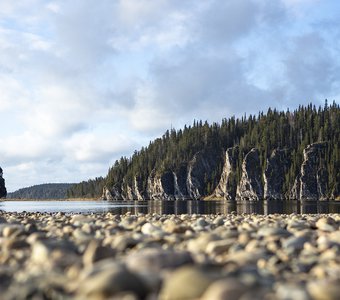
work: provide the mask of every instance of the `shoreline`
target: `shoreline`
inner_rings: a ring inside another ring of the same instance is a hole
[[[102,201],[102,199],[94,198],[74,198],[56,199],[46,199],[28,198],[2,198],[0,201],[8,202],[11,201],[49,201],[80,201],[78,202],[87,201]]]
[[[320,299],[326,295],[330,299],[336,299],[340,293],[340,214],[318,214],[262,215],[248,214],[184,215],[132,214],[117,215],[112,213],[91,214],[37,213],[10,213],[0,212],[0,270],[1,276],[0,289],[3,300],[24,299],[34,295],[39,299],[44,295],[50,299],[118,299],[131,296],[127,299],[224,299],[225,295],[233,295],[234,299]]]
[[[211,198],[207,199],[206,198],[197,200],[193,199],[177,200],[155,200],[151,199],[143,200],[136,200],[138,199],[132,200],[106,200],[102,198],[75,198],[55,199],[51,198],[51,199],[24,198],[0,198],[0,202],[7,202],[14,201],[12,202],[21,201],[32,201],[36,202],[43,201],[61,201],[59,202],[66,201],[66,202],[73,201],[77,201],[82,202],[86,201],[97,202],[99,201],[111,203],[136,203],[140,202],[144,203],[155,202],[153,203],[160,202],[177,202],[179,203],[191,201],[192,202],[217,202],[235,204],[250,204],[273,203],[300,203],[304,204],[313,203],[340,203],[340,198],[333,199],[319,200],[298,200],[294,199],[274,200],[267,199],[269,200],[249,201],[232,200],[218,199],[220,198],[214,199]]]

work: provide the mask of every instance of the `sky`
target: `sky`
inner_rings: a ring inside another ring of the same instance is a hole
[[[323,104],[325,99],[338,102],[340,98],[340,2],[331,0],[91,0],[0,0],[0,160],[8,192],[36,184],[55,182],[78,182],[99,176],[105,176],[110,166],[123,155],[128,156],[171,128],[181,129],[185,124],[192,124],[194,119],[218,123],[223,118],[265,111],[270,107],[284,110],[308,103]]]

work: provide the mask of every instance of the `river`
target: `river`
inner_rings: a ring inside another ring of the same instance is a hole
[[[111,212],[117,214],[123,214],[129,212],[133,214],[142,213],[173,214],[222,214],[235,213],[240,214],[244,213],[271,214],[277,213],[282,214],[289,214],[294,213],[298,214],[307,213],[340,213],[340,202],[323,201],[318,202],[282,201],[262,201],[254,203],[234,203],[222,201],[162,201],[132,202],[85,201],[62,201],[58,200],[40,201],[7,201],[0,201],[0,211],[13,212],[40,212],[51,213],[55,212],[72,213],[102,213]]]

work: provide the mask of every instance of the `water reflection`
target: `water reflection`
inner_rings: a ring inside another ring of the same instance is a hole
[[[244,213],[249,214],[253,213],[266,215],[271,214],[290,214],[292,213],[301,214],[310,213],[308,214],[325,213],[340,213],[340,203],[336,202],[322,202],[314,201],[316,202],[284,201],[271,201],[249,202],[242,202],[210,201],[151,201],[148,206],[148,213],[167,214],[226,214],[233,213],[242,214]]]
[[[297,213],[295,214],[309,213],[313,214],[320,213],[340,213],[340,202],[320,202],[280,201],[241,202],[243,203],[220,201],[158,201],[136,202],[120,202],[122,203],[103,201],[5,201],[0,203],[0,211],[15,212],[46,212],[50,213],[54,212],[77,213],[104,213],[109,212],[117,214],[124,214],[128,212],[132,214],[144,213],[171,214],[227,214],[234,213],[241,214],[245,213],[249,214],[253,213],[260,214],[286,214]]]

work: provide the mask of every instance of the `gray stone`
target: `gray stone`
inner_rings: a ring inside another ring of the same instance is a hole
[[[307,238],[303,237],[297,237],[293,236],[289,238],[282,241],[282,246],[287,249],[288,248],[292,248],[295,250],[299,250],[303,249],[304,245],[307,240]]]
[[[301,285],[289,283],[280,283],[275,286],[276,293],[276,298],[279,300],[297,300],[295,299],[304,300],[311,300],[311,299],[305,287]]]
[[[235,239],[227,239],[225,240],[211,241],[207,244],[206,249],[206,253],[210,255],[218,255],[222,253],[227,252],[231,246],[235,243]]]
[[[115,266],[114,268],[112,265],[110,269],[106,269],[92,274],[81,281],[77,290],[77,299],[94,299],[98,300],[103,299],[107,299],[112,297],[123,292],[130,292],[135,295],[139,299],[144,299],[148,293],[147,287],[143,280],[138,276],[132,273],[126,269],[122,267]]]
[[[159,272],[163,269],[173,269],[186,264],[192,264],[193,260],[191,256],[188,252],[182,252],[170,250],[156,249],[150,248],[146,248],[134,253],[131,253],[126,260],[126,264],[129,269],[136,271],[147,270],[155,272]]]
[[[246,293],[248,289],[244,284],[239,281],[235,279],[221,279],[211,284],[204,293],[201,299],[204,300],[216,300],[235,299],[240,299],[242,295]]]
[[[112,248],[104,246],[101,246],[99,242],[92,240],[94,241],[91,241],[83,255],[83,262],[85,266],[87,266],[91,265],[96,262],[103,259],[110,258],[115,256],[115,252]]]
[[[322,280],[318,281],[313,281],[308,283],[307,288],[307,289],[313,300],[337,300],[339,299],[340,291],[340,280]]]
[[[291,235],[291,233],[290,233],[285,229],[277,227],[272,227],[262,226],[264,227],[260,227],[257,234],[261,237],[271,237],[275,236],[282,237],[287,237]]]
[[[206,275],[203,271],[195,267],[183,267],[176,270],[166,278],[160,293],[160,299],[165,300],[175,300],[194,299],[198,299],[201,297],[213,280]]]
[[[336,223],[334,219],[330,217],[323,217],[319,219],[318,220],[315,225],[317,228],[323,231],[330,232],[335,231],[337,226],[336,227]]]

